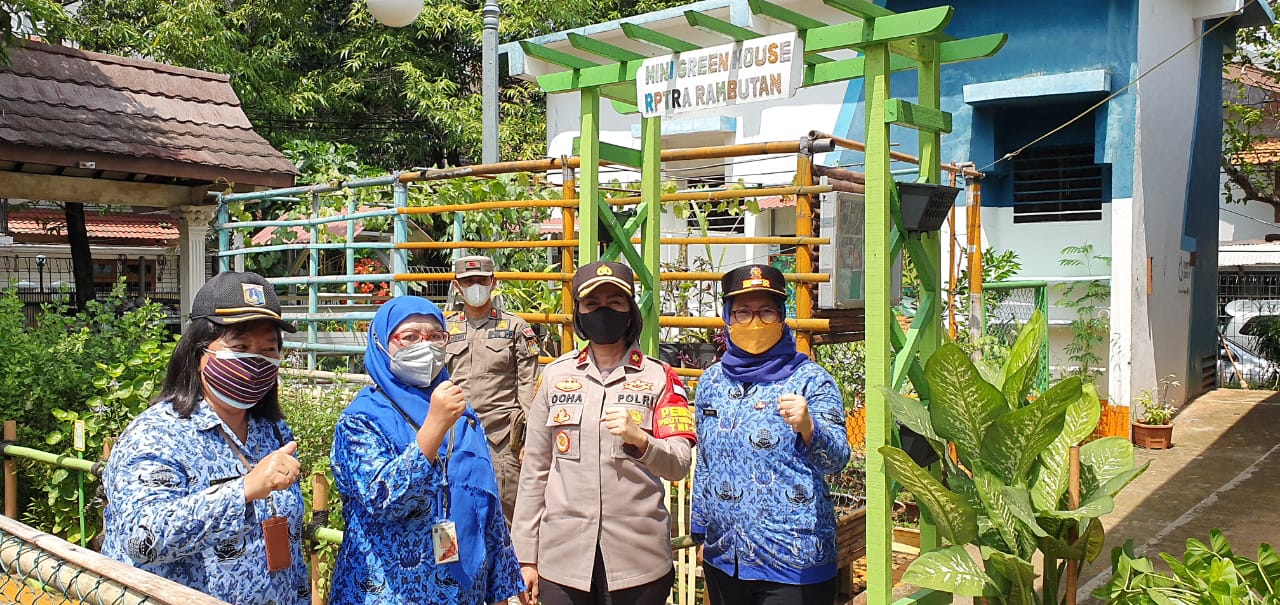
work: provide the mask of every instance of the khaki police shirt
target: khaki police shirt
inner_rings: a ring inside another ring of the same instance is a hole
[[[537,565],[540,577],[579,590],[589,590],[596,548],[601,549],[609,591],[629,588],[660,579],[672,569],[669,516],[660,477],[672,481],[685,479],[692,463],[692,440],[681,437],[655,438],[651,429],[655,407],[663,395],[688,399],[677,379],[669,391],[667,367],[633,347],[622,365],[603,377],[586,350],[566,354],[544,368],[536,395],[529,409],[527,442],[511,537],[520,563]],[[649,435],[647,449],[639,458],[600,423],[604,408],[620,404]]]
[[[447,329],[450,334],[450,341],[446,348],[448,368],[451,380],[462,388],[467,401],[480,417],[491,447],[499,451],[508,448],[512,420],[527,409],[535,391],[538,366],[538,352],[535,333],[526,321],[510,313],[494,310],[476,327],[461,310],[447,314]]]

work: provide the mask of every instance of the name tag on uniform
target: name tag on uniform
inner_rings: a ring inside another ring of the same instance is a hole
[[[513,331],[508,329],[509,330],[493,330],[488,333],[488,338],[495,338],[512,339],[514,335]]]
[[[467,335],[460,333],[451,334],[449,341],[450,343],[464,341]]]
[[[709,417],[716,417],[718,414],[717,410],[713,408],[707,407],[708,408],[703,408],[703,412],[704,416]]]

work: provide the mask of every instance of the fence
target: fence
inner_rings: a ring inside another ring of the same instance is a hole
[[[1280,366],[1262,354],[1258,336],[1270,322],[1268,318],[1280,316],[1280,270],[1238,270],[1233,272],[1220,272],[1217,296],[1217,313],[1219,333],[1219,343],[1216,375],[1218,385],[1265,385],[1274,387],[1280,378]]]
[[[1044,281],[1010,281],[983,283],[985,319],[982,346],[984,359],[1002,366],[1023,327],[1030,321],[1035,311],[1040,311],[1040,319],[1045,335],[1041,347],[1037,377],[1036,390],[1042,392],[1048,389],[1050,377],[1049,372],[1048,303],[1048,284]]]
[[[38,531],[8,517],[0,517],[0,581],[0,598],[3,602],[30,605],[88,604],[93,605],[225,605],[224,602],[177,583],[110,559],[89,550],[78,548],[55,536]]]

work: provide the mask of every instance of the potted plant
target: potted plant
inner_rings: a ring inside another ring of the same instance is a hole
[[[1157,399],[1152,389],[1144,389],[1135,401],[1140,410],[1132,423],[1133,441],[1135,445],[1148,449],[1166,449],[1172,446],[1173,418],[1179,410],[1168,401],[1168,389],[1180,386],[1175,375],[1171,374],[1160,380],[1160,395]]]

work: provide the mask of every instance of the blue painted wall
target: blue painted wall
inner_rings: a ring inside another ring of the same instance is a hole
[[[1109,72],[1113,91],[1137,77],[1136,0],[1079,0],[1075,2],[1035,2],[1024,0],[992,0],[979,3],[957,3],[955,16],[945,31],[956,37],[969,37],[1002,32],[1009,35],[1009,41],[996,57],[942,67],[942,108],[954,114],[954,131],[943,137],[943,162],[972,161],[993,174],[993,180],[984,183],[983,205],[1010,205],[1008,186],[1002,177],[1005,163],[987,167],[1005,154],[1066,120],[1106,95],[1089,98],[1054,98],[1055,105],[1027,111],[1016,103],[994,103],[977,107],[964,104],[963,85],[1100,69]],[[1136,95],[1128,90],[1053,139],[1059,143],[1094,136],[1098,163],[1112,164],[1111,195],[1117,198],[1131,197]],[[836,133],[859,141],[865,137],[863,83],[857,79],[848,84],[844,106],[834,128]],[[914,99],[917,88],[914,72],[896,74],[891,82],[891,94],[896,97]],[[892,136],[898,150],[914,154],[918,145],[914,131],[895,128]],[[934,0],[890,0],[883,4],[898,13],[938,5]],[[837,159],[841,165],[860,165],[861,153],[842,152]]]
[[[1222,58],[1225,44],[1234,38],[1235,28],[1222,27],[1207,34],[1202,43],[1196,120],[1188,177],[1188,186],[1183,241],[1191,243],[1195,255],[1191,283],[1191,320],[1189,324],[1187,390],[1189,396],[1204,391],[1198,383],[1201,360],[1217,356],[1218,216],[1220,188],[1219,176],[1223,125],[1222,110]],[[1204,24],[1211,28],[1216,22]]]

